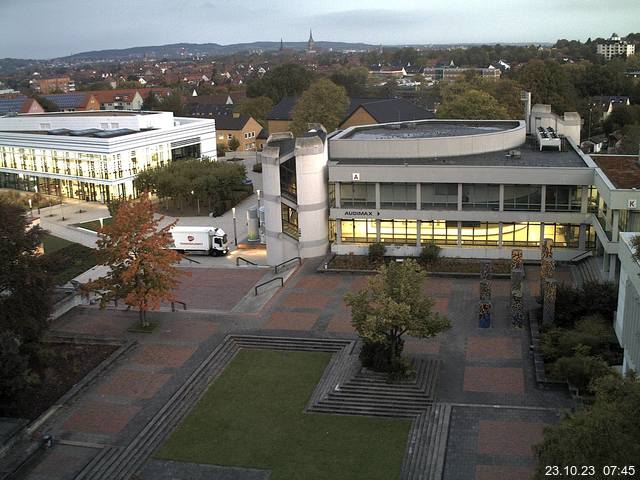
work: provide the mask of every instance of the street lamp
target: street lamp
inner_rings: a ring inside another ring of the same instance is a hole
[[[197,214],[199,217],[200,213],[200,208],[199,201],[199,197],[196,197],[197,207]],[[192,197],[194,194],[194,190],[192,190],[191,193]]]
[[[237,247],[238,242],[237,239],[237,227],[236,223],[237,223],[236,213],[236,209],[234,206],[232,209],[233,222],[234,238],[234,243]]]
[[[41,214],[40,207],[38,191],[38,187],[37,182],[34,186],[34,189],[38,200],[37,209],[39,215]]]
[[[260,189],[257,189],[257,205],[258,211],[260,207],[261,191]]]
[[[29,198],[28,201],[30,212],[31,217],[33,217],[32,200],[33,199]]]

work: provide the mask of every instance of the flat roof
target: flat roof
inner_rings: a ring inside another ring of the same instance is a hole
[[[616,188],[625,189],[640,188],[640,161],[637,155],[591,155],[591,157],[613,184]]]
[[[527,142],[514,149],[468,155],[440,157],[400,158],[348,158],[344,159],[334,158],[329,151],[329,159],[331,163],[338,165],[369,165],[373,166],[420,165],[470,166],[480,167],[485,166],[512,167],[540,167],[583,168],[588,166],[578,152],[569,146],[565,147],[566,152],[555,149],[545,149],[540,151],[533,137],[528,136]],[[513,150],[521,152],[519,157],[510,155]]]
[[[17,115],[19,117],[33,117],[37,118],[44,117],[53,117],[76,116],[82,117],[87,116],[102,116],[106,117],[121,116],[128,116],[151,115],[159,114],[165,112],[155,111],[135,111],[113,110],[91,110],[87,111],[59,112],[34,113]]]
[[[519,121],[509,121],[439,120],[431,120],[427,121],[420,121],[356,127],[339,139],[372,140],[428,138],[465,136],[486,134],[516,129],[519,125]]]
[[[64,128],[47,130],[15,131],[17,130],[7,131],[0,130],[0,133],[30,134],[35,135],[67,136],[78,137],[109,138],[113,138],[138,133],[146,132],[157,129],[152,128],[136,130],[125,128],[107,130],[94,128],[78,130],[72,130]]]

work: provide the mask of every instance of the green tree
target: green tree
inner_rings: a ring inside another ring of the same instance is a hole
[[[237,113],[250,116],[260,123],[263,127],[267,126],[266,118],[274,105],[273,101],[269,97],[263,96],[252,98],[246,98],[241,101],[235,109]]]
[[[8,399],[38,380],[29,369],[30,359],[38,352],[34,345],[46,327],[50,309],[50,297],[51,281],[45,258],[36,254],[41,241],[42,230],[38,227],[29,227],[24,211],[18,206],[0,199],[0,398]]]
[[[235,151],[240,147],[240,143],[238,139],[234,136],[232,136],[228,143],[228,147],[230,151]]]
[[[575,111],[577,102],[575,89],[569,80],[567,73],[563,67],[554,61],[532,60],[523,66],[517,74],[517,79],[524,88],[532,93],[532,99],[533,103],[539,103],[551,105],[554,111],[561,113],[568,111]]]
[[[394,262],[381,266],[377,275],[368,280],[367,287],[355,294],[350,293],[345,296],[345,301],[351,309],[352,323],[363,342],[365,351],[373,345],[380,345],[386,357],[381,365],[390,368],[400,359],[403,347],[402,335],[407,334],[420,338],[432,337],[450,328],[450,321],[434,310],[434,301],[423,293],[423,287],[426,274],[413,259],[408,259],[401,263]]]
[[[368,77],[368,71],[366,67],[359,67],[341,68],[330,75],[330,80],[337,85],[344,87],[349,97],[361,97],[365,96]]]
[[[594,404],[567,416],[558,424],[545,429],[543,442],[536,447],[538,466],[534,479],[539,480],[548,478],[545,474],[545,465],[593,465],[597,473],[589,477],[598,480],[610,479],[611,475],[604,476],[602,469],[605,465],[617,465],[622,466],[631,464],[640,457],[640,417],[637,412],[640,401],[640,384],[634,376],[623,379],[617,375],[611,375],[597,380],[594,387],[596,396]],[[636,478],[639,472],[637,462],[635,462],[635,473],[631,473],[627,478]]]
[[[437,118],[450,119],[504,119],[509,118],[507,111],[500,105],[496,99],[487,93],[474,89],[470,89],[458,96],[446,100],[438,107],[437,114]]]
[[[634,155],[640,153],[640,123],[633,123],[635,124],[626,125],[623,129],[623,136],[619,153],[629,154]]]
[[[338,86],[327,79],[321,79],[312,84],[299,99],[293,111],[291,129],[296,134],[300,134],[307,131],[308,123],[320,123],[330,132],[334,131],[345,117],[349,103],[344,87]]]
[[[183,107],[181,95],[176,92],[171,92],[168,96],[164,97],[158,109],[157,110],[167,111],[172,112],[175,116],[179,116],[183,115]]]
[[[155,93],[151,92],[146,96],[148,97],[143,101],[142,110],[146,111],[150,111],[159,110],[161,103]]]
[[[261,78],[250,82],[247,88],[247,96],[252,97],[267,96],[275,103],[277,103],[286,96],[295,96],[299,95],[308,88],[311,83],[313,77],[312,73],[303,67],[296,64],[288,63],[279,66],[269,71]]]

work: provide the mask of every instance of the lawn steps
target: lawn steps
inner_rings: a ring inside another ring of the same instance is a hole
[[[248,348],[305,351],[319,351],[333,353],[343,350],[355,342],[333,339],[314,339],[279,337],[262,337],[246,335],[230,335],[202,362],[185,382],[177,390],[126,447],[105,447],[76,475],[75,480],[126,480],[141,468],[145,462],[162,443],[204,394],[207,388],[222,372],[231,361],[240,348]]]
[[[360,368],[358,355],[350,355],[342,365],[344,375],[333,377],[338,380],[324,385],[324,395],[317,395],[314,404],[307,410],[324,413],[398,417],[413,417],[421,414],[430,407],[433,401],[438,376],[439,364],[438,359],[421,359],[414,362],[416,373],[415,380],[389,383],[386,374],[378,373]]]
[[[445,453],[448,436],[451,411],[451,404],[435,403],[426,411],[414,418],[410,432],[401,474],[401,480],[441,480],[443,475],[445,462]]]

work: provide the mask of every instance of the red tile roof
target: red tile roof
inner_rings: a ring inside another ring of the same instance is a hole
[[[625,189],[640,188],[640,161],[637,155],[590,155],[595,162],[603,171],[616,188]]]

